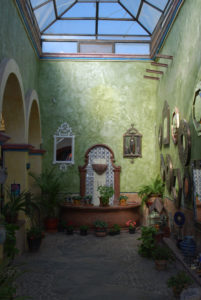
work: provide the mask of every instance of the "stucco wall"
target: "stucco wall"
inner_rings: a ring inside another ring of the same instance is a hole
[[[200,19],[201,3],[199,0],[192,1],[186,0],[183,5],[162,50],[162,54],[173,55],[174,57],[173,61],[169,66],[161,80],[158,86],[156,101],[157,101],[157,130],[158,132],[158,127],[161,122],[161,113],[165,99],[167,101],[170,107],[170,113],[172,114],[174,107],[178,107],[180,114],[180,119],[186,119],[189,123],[191,131],[191,140],[192,144],[191,153],[191,160],[200,159],[201,155],[201,137],[198,137],[193,125],[192,116],[192,106],[195,87],[197,83],[201,80],[201,50],[201,40],[200,36],[201,32],[201,17]],[[178,154],[178,147],[173,144],[172,138],[170,138],[170,147],[164,148],[164,146],[162,152],[164,155],[167,153],[171,154],[174,168],[180,168],[183,176],[184,168],[180,162]],[[160,152],[158,146],[158,158]],[[166,192],[167,196],[172,197]]]
[[[13,58],[17,63],[20,69],[22,77],[25,94],[28,89],[37,89],[37,75],[38,71],[39,61],[32,47],[24,28],[23,24],[20,19],[18,12],[13,0],[1,0],[0,17],[0,24],[1,22],[0,31],[0,42],[1,40],[0,49],[0,63],[3,58]]]
[[[155,97],[156,83],[143,79],[143,75],[149,63],[145,62],[72,62],[61,61],[52,62],[40,61],[39,94],[41,108],[43,143],[43,148],[48,151],[44,159],[44,167],[49,166],[53,160],[53,135],[62,122],[67,121],[72,128],[75,138],[75,165],[69,168],[67,172],[62,174],[65,189],[71,192],[79,192],[79,177],[78,166],[84,164],[84,154],[88,148],[97,143],[103,143],[108,145],[114,152],[116,160],[116,164],[122,166],[121,179],[121,191],[126,192],[135,192],[141,184],[150,182],[151,178],[155,177],[156,173],[156,158],[155,153],[156,147],[155,140]],[[131,126],[132,122],[143,136],[142,141],[142,158],[137,158],[133,164],[127,159],[123,159],[123,135]],[[56,98],[56,104],[51,100]]]

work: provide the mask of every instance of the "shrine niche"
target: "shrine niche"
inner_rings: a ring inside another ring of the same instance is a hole
[[[131,126],[123,136],[123,157],[126,158],[130,158],[132,159],[131,163],[135,162],[133,160],[133,159],[138,157],[142,157],[141,150],[142,146],[142,136],[134,126],[134,124],[131,124]]]
[[[114,189],[114,196],[110,200],[110,205],[118,204],[118,200],[120,193],[120,175],[121,167],[114,164],[115,160],[113,151],[106,145],[102,144],[96,144],[87,150],[85,156],[85,162],[84,166],[79,166],[80,178],[80,195],[83,197],[87,195],[92,195],[93,200],[93,204],[99,206],[99,194],[97,190],[98,186],[103,185],[112,186]]]

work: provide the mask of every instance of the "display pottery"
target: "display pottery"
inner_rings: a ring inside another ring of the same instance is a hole
[[[120,206],[126,206],[127,204],[127,200],[126,199],[122,199],[118,201],[120,202]]]
[[[179,245],[182,252],[184,256],[195,256],[196,250],[196,243],[192,236],[185,236],[183,240],[181,241]]]
[[[98,237],[105,237],[107,234],[107,230],[105,229],[96,229],[95,231],[95,235]]]
[[[75,234],[74,233],[74,229],[72,228],[67,228],[66,230],[66,234],[71,235]]]
[[[80,200],[74,199],[73,202],[74,206],[80,206],[81,202]]]
[[[155,268],[160,271],[161,270],[165,270],[167,267],[167,260],[155,260]]]
[[[130,234],[134,234],[136,232],[136,228],[129,228],[129,232]]]
[[[58,218],[52,217],[48,218],[46,218],[44,223],[45,227],[46,230],[50,232],[57,232],[58,230],[58,225],[59,221]]]
[[[34,238],[30,237],[32,238],[27,238],[28,244],[28,245],[30,252],[35,252],[39,250],[41,244],[42,238],[43,237],[38,238]]]

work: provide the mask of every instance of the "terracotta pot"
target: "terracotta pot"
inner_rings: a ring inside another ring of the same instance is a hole
[[[95,235],[98,237],[105,237],[107,234],[107,230],[105,229],[96,229],[95,231]]]
[[[41,243],[42,239],[41,237],[39,238],[27,238],[28,244],[28,245],[30,252],[35,252],[39,250]]]
[[[120,206],[126,206],[127,204],[127,200],[125,199],[121,199],[120,201],[119,199]]]
[[[109,203],[109,199],[108,198],[108,202],[107,204],[106,204],[102,202],[102,198],[101,197],[99,198],[100,202],[99,206],[102,207],[108,207],[110,205],[108,203]]]
[[[161,270],[165,270],[167,267],[167,261],[165,260],[155,260],[155,268],[160,271]]]
[[[46,217],[44,224],[45,222],[45,229],[48,231],[53,232],[57,232],[58,230],[58,222],[59,222],[58,218],[52,217],[48,217],[47,219]]]
[[[80,235],[82,236],[86,236],[88,234],[88,230],[86,229],[87,230],[83,229],[80,229]]]
[[[134,234],[136,232],[136,228],[135,227],[133,228],[129,228],[129,232],[130,234]]]
[[[80,206],[81,201],[79,200],[74,199],[73,202],[74,206]]]

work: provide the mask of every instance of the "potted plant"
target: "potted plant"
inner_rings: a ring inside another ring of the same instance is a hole
[[[80,235],[85,236],[88,234],[88,226],[86,225],[81,225],[80,228]]]
[[[118,224],[114,224],[110,230],[109,233],[112,237],[113,236],[119,234],[120,234],[120,226]]]
[[[108,226],[106,222],[105,221],[97,220],[94,223],[95,231],[95,235],[98,237],[103,237],[107,235],[107,228]]]
[[[129,229],[129,233],[131,234],[134,234],[136,230],[136,222],[133,220],[128,220],[126,223],[126,227],[127,225]]]
[[[179,271],[175,276],[171,276],[168,280],[167,283],[168,287],[172,288],[173,292],[175,296],[175,297],[179,297],[183,289],[185,289],[193,283],[193,280],[189,277],[187,273],[183,271]]]
[[[154,197],[159,197],[163,198],[164,191],[165,187],[163,182],[159,176],[157,176],[151,184],[147,185],[145,185],[141,186],[138,192],[138,195],[141,199],[141,207],[142,209],[145,203],[146,203],[148,207],[153,202],[149,200],[151,199],[149,198]]]
[[[74,231],[74,227],[72,222],[68,222],[66,225],[66,234],[71,235],[73,235]]]
[[[152,254],[154,261],[155,259],[155,266],[157,270],[163,270],[167,268],[167,262],[173,258],[172,254],[169,249],[170,248],[166,248],[168,247],[158,245],[153,251],[153,256]]]
[[[120,195],[119,200],[119,202],[121,206],[125,206],[126,204],[126,202],[128,198],[126,195]]]
[[[64,232],[66,228],[66,220],[65,222],[62,218],[60,221],[59,219],[58,228],[59,233],[60,232]]]
[[[113,196],[114,192],[114,190],[112,186],[108,186],[104,185],[105,186],[99,186],[97,190],[99,191],[100,195],[100,206],[108,206],[109,204],[109,199]]]
[[[34,228],[34,226],[27,230],[27,238],[29,249],[31,252],[35,252],[39,250],[41,243],[42,239],[44,236],[43,232],[41,228],[36,226]]]
[[[59,193],[61,188],[61,183],[60,174],[57,174],[55,168],[51,168],[50,170],[46,169],[39,175],[30,172],[29,174],[32,176],[34,180],[36,185],[40,188],[41,192],[41,194],[39,198],[39,202],[43,215],[45,218],[44,222],[46,230],[51,231],[57,231],[58,225],[58,218],[57,216],[59,205],[61,201],[58,196]]]
[[[80,206],[82,197],[78,195],[74,196],[73,197],[73,204],[76,206]]]
[[[2,212],[5,217],[6,222],[10,224],[10,223],[14,224],[16,223],[18,219],[18,215],[19,211],[25,211],[25,200],[26,192],[24,191],[18,194],[14,193],[9,191],[9,188],[7,188],[6,191],[6,198],[8,198],[7,202],[4,204]]]
[[[87,195],[84,197],[84,201],[85,205],[91,205],[92,203],[92,195]]]
[[[141,237],[137,239],[141,241],[141,243],[139,246],[138,252],[141,256],[149,258],[152,258],[153,252],[155,248],[156,243],[155,238],[156,232],[157,234],[157,229],[154,227],[149,227],[143,226],[141,229]]]

